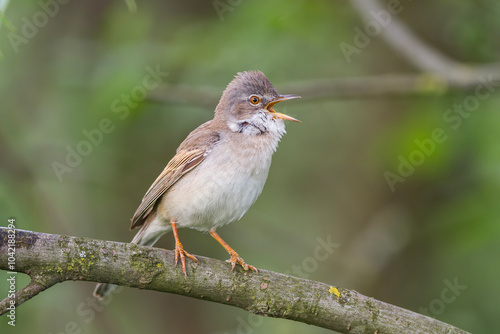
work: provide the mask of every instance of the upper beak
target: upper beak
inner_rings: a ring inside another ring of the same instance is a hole
[[[269,103],[265,106],[265,109],[272,113],[274,117],[286,120],[288,120],[296,122],[301,122],[301,121],[290,116],[280,113],[277,112],[273,109],[274,105],[280,102],[292,99],[299,98],[301,97],[297,95],[280,95],[279,98]]]

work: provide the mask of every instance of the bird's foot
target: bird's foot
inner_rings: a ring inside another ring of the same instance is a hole
[[[226,260],[226,262],[231,263],[232,267],[231,272],[233,271],[237,263],[242,266],[245,271],[252,270],[258,273],[258,272],[257,268],[251,265],[249,265],[234,251],[233,251],[229,253],[231,257],[230,259]]]
[[[186,251],[184,249],[181,243],[180,242],[176,242],[175,247],[175,266],[173,267],[176,267],[179,259],[180,258],[181,263],[182,267],[182,271],[185,277],[186,278],[187,278],[187,274],[186,267],[185,258],[188,257],[197,262],[199,262],[197,258],[193,255],[190,254]]]

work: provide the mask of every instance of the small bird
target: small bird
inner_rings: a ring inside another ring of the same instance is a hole
[[[162,236],[172,230],[175,241],[175,266],[180,259],[183,274],[186,278],[186,257],[198,262],[195,256],[185,251],[179,239],[177,228],[187,227],[208,233],[223,246],[230,255],[231,273],[237,263],[247,270],[258,271],[254,266],[246,264],[242,258],[215,232],[217,228],[240,219],[253,204],[261,193],[267,178],[273,154],[276,150],[281,137],[285,134],[285,120],[301,122],[294,118],[277,112],[273,109],[276,103],[300,97],[296,95],[280,95],[261,71],[247,71],[238,73],[225,90],[215,110],[213,119],[201,125],[189,134],[178,148],[176,153],[146,193],[132,219],[131,229],[141,227],[131,242],[142,245],[151,246]],[[95,297],[104,298],[116,285],[99,283],[94,292]]]

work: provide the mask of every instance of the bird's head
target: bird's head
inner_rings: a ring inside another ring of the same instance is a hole
[[[247,71],[238,73],[234,79],[229,84],[224,92],[216,109],[216,117],[220,117],[224,119],[231,130],[235,132],[261,133],[269,131],[269,125],[273,123],[283,123],[284,119],[296,122],[301,122],[290,116],[275,111],[274,106],[279,102],[301,97],[296,95],[280,95],[272,85],[266,76],[261,71]]]

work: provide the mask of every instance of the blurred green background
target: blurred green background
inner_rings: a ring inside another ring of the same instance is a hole
[[[238,70],[261,69],[282,94],[300,93],[281,89],[291,83],[389,73],[417,72],[378,35],[348,63],[339,46],[342,42],[353,43],[354,29],[364,24],[347,1],[140,1],[136,13],[122,1],[72,1],[62,4],[53,1],[10,2],[0,32],[0,225],[5,226],[9,217],[16,217],[16,227],[43,232],[128,242],[134,237],[128,223],[145,192],[191,130],[211,118],[219,95]],[[499,265],[495,255],[500,253],[500,122],[498,94],[487,97],[455,130],[442,117],[455,104],[462,104],[472,92],[456,92],[437,96],[421,96],[339,99],[304,99],[280,105],[278,109],[302,120],[301,124],[289,124],[273,162],[263,194],[242,220],[217,231],[248,263],[276,272],[288,272],[299,266],[310,279],[354,289],[366,295],[431,316],[474,333],[491,333],[498,322]],[[16,328],[9,327],[5,316],[0,319],[1,333],[294,333],[324,333],[329,331],[291,321],[256,317],[240,309],[174,295],[124,288],[109,304],[88,306],[94,283],[68,282],[57,285],[17,309]],[[499,56],[500,4],[493,0],[426,1],[402,2],[406,8],[399,15],[418,35],[450,57],[468,63],[494,62]],[[442,129],[446,136],[403,182],[397,183],[392,192],[383,173],[397,173],[401,159],[408,159],[420,150],[415,141],[426,141],[435,129]],[[228,254],[210,237],[193,230],[179,231],[184,245],[190,253],[225,259]],[[57,177],[53,162],[64,164],[69,150],[84,149],[85,133],[98,128],[105,118],[112,126],[76,165]],[[144,99],[141,88],[148,71],[158,69],[169,74]],[[337,243],[334,251],[325,261],[311,260],[320,238]],[[172,249],[173,237],[168,234],[157,246]],[[0,292],[5,293],[6,273],[0,273]],[[461,288],[453,292],[447,287],[457,281]],[[133,92],[136,99],[127,105],[124,99]],[[45,22],[41,11],[52,13]],[[39,22],[31,30],[27,22]]]

